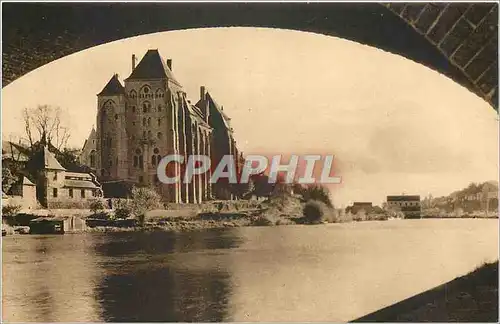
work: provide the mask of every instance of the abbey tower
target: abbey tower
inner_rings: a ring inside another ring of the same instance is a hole
[[[200,99],[196,105],[192,104],[182,86],[176,79],[172,71],[172,60],[164,61],[157,50],[149,50],[136,66],[135,54],[132,58],[132,72],[122,85],[117,75],[113,76],[97,96],[97,119],[95,137],[92,141],[96,146],[87,148],[88,156],[81,161],[90,161],[103,185],[105,195],[113,196],[113,192],[106,193],[106,183],[127,183],[152,187],[158,191],[165,201],[179,203],[198,203],[211,199],[231,199],[229,185],[225,183],[210,185],[209,174],[197,176],[192,183],[169,185],[159,182],[156,168],[162,157],[168,154],[182,154],[186,161],[191,154],[201,154],[210,156],[214,165],[223,154],[233,154],[236,160],[238,155],[229,118],[223,112],[204,87],[200,87]],[[85,145],[91,145],[90,137]]]

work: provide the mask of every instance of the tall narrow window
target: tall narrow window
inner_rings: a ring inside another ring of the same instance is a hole
[[[73,198],[73,189],[68,189],[69,193],[69,197],[72,198]]]
[[[96,164],[96,151],[94,150],[93,149],[90,153],[90,167],[94,168]]]
[[[53,197],[56,198],[58,197],[58,189],[57,188],[53,188]]]
[[[85,198],[85,190],[83,189],[81,189],[81,198]]]
[[[151,126],[151,120],[150,116],[147,120],[147,125],[150,126]]]
[[[158,121],[158,126],[162,125],[161,124],[161,118],[158,118],[157,123]]]
[[[142,125],[145,126],[146,126],[147,119],[145,118],[143,118]]]

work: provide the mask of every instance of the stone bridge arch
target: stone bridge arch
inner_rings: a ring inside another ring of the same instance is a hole
[[[212,27],[266,27],[313,32],[343,38],[379,48],[406,57],[440,72],[472,91],[498,109],[498,4],[494,3],[356,3],[165,3],[3,3],[3,59],[2,66],[4,87],[21,76],[49,62],[87,48],[124,38],[162,31]]]

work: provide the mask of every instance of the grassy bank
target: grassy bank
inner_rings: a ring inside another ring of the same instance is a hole
[[[487,263],[468,274],[458,278],[432,289],[360,318],[352,322],[498,322],[498,261],[494,263]]]

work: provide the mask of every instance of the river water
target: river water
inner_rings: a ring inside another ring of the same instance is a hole
[[[304,226],[255,227],[176,234],[162,232],[146,233],[95,233],[53,236],[8,236],[3,238],[3,320],[48,322],[61,321],[179,321],[348,321],[409,297],[466,273],[485,261],[498,259],[498,220],[451,219],[447,220],[412,220]]]

